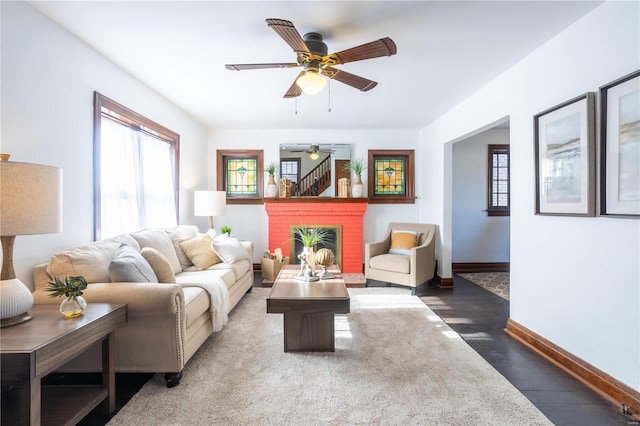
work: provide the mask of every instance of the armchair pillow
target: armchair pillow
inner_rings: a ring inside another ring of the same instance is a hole
[[[391,246],[389,252],[391,254],[399,254],[410,255],[410,249],[416,247],[420,236],[420,232],[416,231],[404,230],[393,230],[392,233],[392,237]]]
[[[140,253],[152,268],[157,278],[160,283],[176,283],[176,278],[171,266],[167,259],[157,250],[151,247],[143,247]]]
[[[207,234],[201,234],[192,239],[186,240],[180,243],[180,246],[190,260],[199,270],[203,270],[213,265],[221,262],[220,258],[212,248],[213,239]]]
[[[109,264],[108,270],[110,278],[112,282],[142,282],[157,283],[158,280],[150,264],[146,261],[142,255],[129,245],[123,243],[120,246],[114,258]]]

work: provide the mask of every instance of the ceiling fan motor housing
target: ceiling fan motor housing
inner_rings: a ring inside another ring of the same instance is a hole
[[[326,56],[328,52],[328,46],[323,42],[323,38],[321,34],[315,32],[311,32],[304,35],[303,39],[305,44],[310,52],[315,55],[322,57]]]

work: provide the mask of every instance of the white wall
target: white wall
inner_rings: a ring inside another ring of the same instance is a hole
[[[340,143],[352,144],[352,156],[367,159],[369,149],[416,149],[416,158],[419,158],[418,141],[418,132],[407,130],[379,130],[357,129],[353,130],[331,129],[301,130],[297,129],[218,129],[210,131],[209,142],[209,181],[215,186],[216,149],[250,149],[263,148],[265,164],[279,161],[279,144],[306,143],[319,142],[323,144]],[[227,216],[215,219],[217,224],[229,224],[240,238],[250,238],[255,244],[254,262],[259,262],[259,257],[268,249],[268,218],[263,205],[228,205]],[[415,222],[418,218],[418,204],[394,204],[390,205],[370,204],[364,217],[364,243],[381,239],[385,232],[389,221],[400,221]],[[362,176],[366,193],[367,179],[366,173]],[[424,183],[416,181],[416,193]]]
[[[451,188],[450,143],[509,115],[513,190],[511,214],[511,318],[635,389],[640,391],[640,221],[602,217],[586,218],[542,216],[534,214],[533,115],[588,91],[597,91],[598,87],[640,68],[640,4],[636,2],[606,2],[420,132],[420,143],[424,146],[422,160],[436,183],[443,189],[422,193],[424,209],[420,216],[434,217],[446,226],[452,216],[450,199],[445,195]],[[441,254],[450,265],[451,237],[444,231]]]
[[[24,2],[1,2],[1,38],[2,42],[1,81],[2,124],[1,131],[1,152],[12,154],[12,160],[52,165],[63,169],[63,231],[59,234],[16,237],[14,252],[14,264],[18,278],[29,286],[33,287],[32,266],[47,261],[52,254],[61,249],[90,241],[93,237],[93,92],[97,91],[180,134],[180,223],[199,223],[193,216],[193,188],[206,185],[207,163],[201,154],[207,150],[207,130],[189,116],[131,76]],[[199,218],[203,229],[207,218]]]
[[[487,156],[488,144],[509,144],[509,129],[492,129],[453,144],[452,189],[452,262],[509,262],[509,248],[509,216],[488,216],[487,211]]]

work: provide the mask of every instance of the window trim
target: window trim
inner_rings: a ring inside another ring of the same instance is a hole
[[[415,150],[368,150],[368,202],[371,204],[414,204],[416,199],[415,194]],[[405,161],[405,195],[378,195],[375,193],[374,180],[374,167],[375,161],[393,157],[397,158],[402,156]]]
[[[290,157],[286,158],[282,158],[281,157],[279,166],[280,174],[281,179],[284,176],[282,164],[284,162],[289,162],[296,163],[296,167],[297,173],[296,180],[295,184],[299,182],[301,178],[301,165],[302,159],[299,157]]]
[[[176,206],[176,223],[179,223],[180,202],[179,195],[180,188],[179,184],[180,146],[180,135],[144,116],[105,96],[94,90],[94,126],[93,143],[94,197],[93,201],[94,215],[93,237],[95,241],[101,238],[101,166],[100,156],[102,143],[101,138],[102,111],[103,107],[117,114],[117,119],[130,126],[143,127],[145,131],[173,145],[173,156],[172,160],[173,168],[174,194]]]
[[[487,216],[510,216],[510,202],[511,188],[510,177],[511,173],[510,148],[510,144],[488,144],[487,149]],[[507,184],[508,206],[504,207],[493,206],[493,156],[495,153],[504,152],[506,149],[507,159],[508,162],[507,167],[508,173]]]
[[[257,174],[256,179],[257,191],[257,195],[231,195],[227,193],[226,198],[228,204],[262,204],[264,201],[263,197],[264,191],[264,157],[263,150],[224,150],[218,149],[216,152],[216,186],[218,191],[226,191],[226,165],[228,159],[257,159]]]

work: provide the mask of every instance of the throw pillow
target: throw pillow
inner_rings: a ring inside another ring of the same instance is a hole
[[[157,250],[151,247],[143,247],[140,253],[152,268],[157,278],[160,283],[176,283],[176,277],[170,264],[166,258]]]
[[[180,246],[185,253],[196,267],[201,270],[206,269],[213,265],[221,262],[220,258],[212,248],[213,239],[207,234],[202,234],[191,239],[181,242]]]
[[[158,280],[151,266],[140,253],[130,246],[126,244],[121,244],[114,258],[110,263],[108,269],[110,278],[112,282],[142,282],[157,283]]]
[[[417,245],[420,234],[421,233],[417,231],[401,230],[393,230],[392,233],[392,238],[391,247],[389,251],[390,254],[399,254],[410,255],[410,249],[416,247]]]
[[[168,234],[162,229],[157,228],[155,229],[146,229],[132,233],[131,235],[139,244],[141,248],[146,247],[153,247],[162,253],[169,262],[171,264],[174,274],[181,272],[182,268],[172,242]]]
[[[175,227],[165,229],[165,231],[171,240],[183,271],[193,265],[191,261],[180,246],[180,242],[196,237],[198,233],[198,227],[191,225],[179,225]]]
[[[245,259],[249,259],[249,255],[247,251],[237,238],[228,236],[226,234],[220,236],[213,240],[213,248],[219,257],[226,263],[233,263],[239,260]]]

